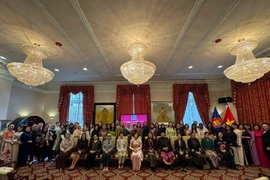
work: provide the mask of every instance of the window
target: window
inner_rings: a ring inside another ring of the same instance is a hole
[[[203,122],[202,121],[198,111],[196,103],[192,92],[189,92],[188,97],[187,105],[186,106],[186,110],[184,116],[184,120],[183,120],[185,124],[189,124],[190,128],[191,128],[192,123],[197,120],[198,124]]]
[[[83,125],[84,121],[83,120],[83,95],[81,92],[77,94],[74,94],[70,93],[70,98],[69,115],[69,120],[68,118],[69,123],[72,123],[77,122],[81,125]]]

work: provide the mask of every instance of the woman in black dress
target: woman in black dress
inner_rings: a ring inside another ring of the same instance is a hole
[[[87,151],[86,166],[86,171],[87,171],[94,166],[96,156],[100,154],[101,148],[101,142],[96,134],[94,134],[92,139],[91,140],[90,145]]]
[[[200,143],[198,139],[196,138],[196,134],[197,133],[193,132],[188,140],[188,146],[191,151],[191,154],[196,166],[197,166],[198,169],[203,169],[204,165],[207,164],[206,157],[203,155]]]
[[[185,159],[186,153],[186,146],[185,142],[182,137],[181,133],[178,133],[177,136],[177,140],[174,141],[175,153],[178,157],[180,168],[182,172],[186,172],[185,168],[185,164],[186,158]]]
[[[239,124],[238,127],[238,129],[242,131],[242,143],[244,151],[244,155],[245,155],[248,165],[254,164],[253,161],[251,152],[250,143],[250,139],[251,137],[249,133],[242,124]]]
[[[156,155],[157,151],[156,146],[156,139],[153,137],[153,133],[151,132],[148,133],[148,137],[145,141],[144,149],[144,153],[147,155],[149,163],[150,163],[151,171],[154,172],[156,171],[156,164],[157,166],[156,159]]]
[[[74,170],[74,168],[76,164],[80,158],[85,156],[86,152],[86,151],[88,148],[88,141],[86,137],[86,133],[83,133],[77,144],[76,151],[73,157],[71,166],[70,166],[69,170]]]
[[[21,144],[19,146],[19,150],[17,164],[18,167],[21,167],[25,165],[28,159],[28,157],[30,154],[30,150],[32,142],[30,131],[31,129],[30,127],[26,127],[25,131],[22,134],[20,138],[21,138]]]
[[[224,134],[223,135],[223,139],[226,140],[228,146],[233,147],[238,147],[237,142],[236,144],[237,140],[237,137],[235,133],[233,131],[231,127],[232,126],[226,125]]]
[[[214,145],[217,153],[221,159],[225,161],[228,168],[232,169],[236,169],[236,166],[234,162],[234,157],[233,155],[229,150],[228,142],[225,140],[222,132],[218,132],[217,137],[214,142]]]

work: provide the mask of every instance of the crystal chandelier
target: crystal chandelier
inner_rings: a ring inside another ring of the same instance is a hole
[[[266,73],[270,71],[270,58],[256,58],[253,53],[252,50],[256,48],[257,46],[257,41],[251,40],[247,40],[243,39],[243,40],[238,41],[238,43],[229,50],[230,54],[236,56],[236,60],[235,64],[227,68],[224,72],[225,76],[228,78],[233,80],[237,82],[248,83],[252,82],[260,78]]]
[[[129,44],[128,51],[131,56],[132,56],[132,60],[125,63],[120,67],[120,70],[123,76],[131,83],[138,85],[142,84],[146,82],[154,75],[156,68],[156,67],[153,63],[144,60],[144,56],[147,50],[147,46],[141,42],[137,42],[130,45]]]
[[[37,44],[31,45],[33,44],[23,44],[21,47],[23,52],[28,55],[24,63],[16,62],[11,63],[7,64],[8,71],[21,82],[29,86],[36,86],[45,84],[47,82],[51,81],[54,76],[54,73],[47,69],[43,68],[42,59],[48,58],[48,54],[43,50]]]

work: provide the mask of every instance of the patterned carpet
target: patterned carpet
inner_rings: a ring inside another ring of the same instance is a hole
[[[130,169],[126,168],[124,171],[120,171],[116,168],[111,168],[109,172],[104,172],[97,168],[94,168],[94,170],[85,171],[83,167],[78,167],[72,171],[68,171],[67,169],[63,171],[56,171],[54,164],[46,163],[40,163],[38,164],[34,164],[32,167],[26,166],[18,169],[17,175],[28,175],[30,179],[40,180],[44,179],[65,180],[85,180],[89,179],[94,180],[101,180],[105,179],[114,180],[121,180],[125,179],[134,180],[160,180],[164,179],[169,180],[183,179],[188,180],[221,180],[232,180],[243,179],[248,178],[253,179],[257,176],[259,172],[263,172],[266,174],[270,174],[270,169],[262,168],[253,166],[247,167],[238,167],[239,170],[230,170],[222,167],[218,170],[198,170],[189,166],[186,173],[184,173],[175,168],[174,172],[170,170],[166,171],[160,168],[159,167],[157,173],[153,173],[148,169],[142,170],[138,173],[134,172]]]

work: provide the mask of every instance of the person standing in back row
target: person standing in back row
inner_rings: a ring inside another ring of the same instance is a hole
[[[262,140],[263,148],[270,162],[270,131],[269,124],[267,123],[263,123],[262,128],[263,126]]]
[[[244,166],[244,154],[242,142],[242,131],[238,129],[238,127],[236,123],[233,123],[232,126],[233,130],[234,128],[233,132],[236,134],[237,138],[236,144],[237,142],[238,147],[236,147],[236,151],[234,151],[235,153],[235,157],[239,157],[237,158],[240,165],[243,166]],[[236,160],[236,164],[238,164],[237,162]]]

